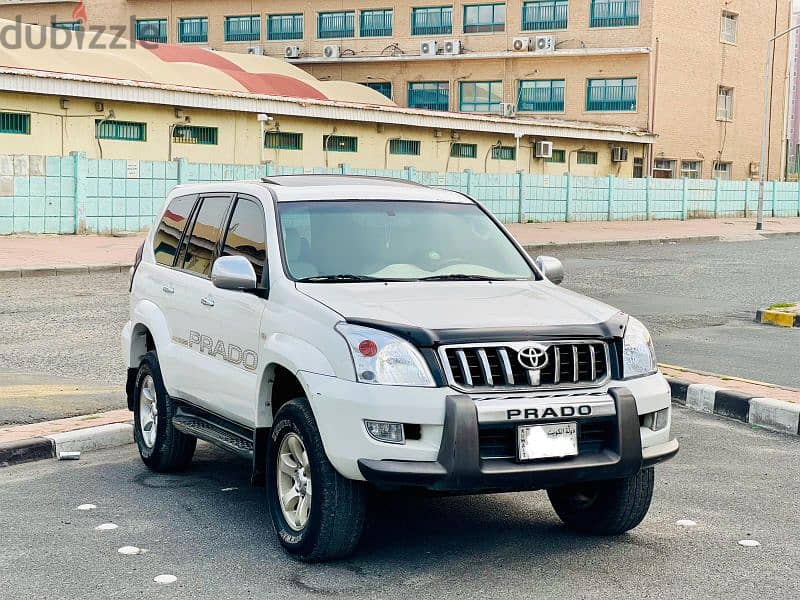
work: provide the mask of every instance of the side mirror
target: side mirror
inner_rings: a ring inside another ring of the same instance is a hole
[[[540,256],[535,259],[536,265],[546,278],[554,284],[558,285],[562,283],[564,279],[564,272],[563,265],[559,259],[548,256]]]
[[[211,279],[214,286],[221,289],[234,290],[251,290],[257,287],[256,275],[252,265],[249,260],[241,256],[225,256],[219,258],[214,262],[211,275]]]

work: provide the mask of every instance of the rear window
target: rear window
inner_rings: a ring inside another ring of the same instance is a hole
[[[179,243],[188,222],[195,200],[195,196],[184,196],[173,199],[165,212],[156,232],[153,243],[155,258],[157,263],[168,266],[173,266]]]

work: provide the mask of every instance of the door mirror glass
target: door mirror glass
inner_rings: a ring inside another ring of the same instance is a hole
[[[548,256],[538,256],[535,261],[539,269],[546,278],[554,284],[558,285],[562,283],[564,278],[564,270],[563,265],[559,259]]]
[[[214,262],[211,275],[211,279],[214,286],[221,289],[234,290],[251,290],[257,288],[257,281],[255,272],[253,267],[249,260],[241,256],[225,256],[219,258]]]

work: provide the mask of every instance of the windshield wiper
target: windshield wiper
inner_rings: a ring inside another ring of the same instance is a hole
[[[302,278],[297,280],[299,282],[321,283],[350,282],[376,282],[387,281],[387,280],[369,276],[350,274],[336,274],[332,275],[321,275]]]
[[[449,274],[445,275],[439,275],[420,278],[419,281],[507,281],[514,280],[511,278],[496,277],[480,275],[456,274]]]

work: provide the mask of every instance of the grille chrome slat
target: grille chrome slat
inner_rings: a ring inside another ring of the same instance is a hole
[[[586,340],[563,340],[547,342],[509,342],[462,344],[443,346],[438,349],[449,385],[464,392],[499,392],[506,391],[562,389],[600,387],[611,378],[610,347],[604,340]],[[521,366],[518,357],[519,351],[536,343],[547,348],[548,364],[540,370],[529,370]]]

